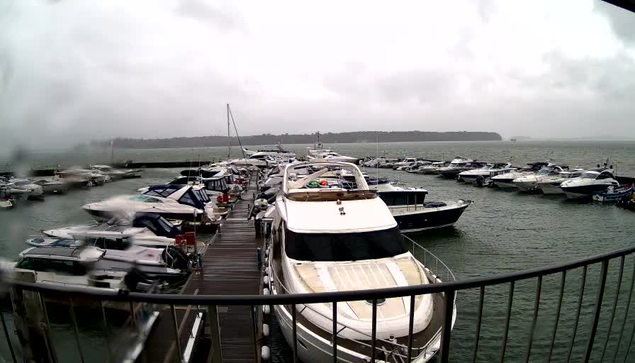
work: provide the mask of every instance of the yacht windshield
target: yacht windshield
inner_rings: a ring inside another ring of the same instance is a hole
[[[340,233],[336,234],[322,233],[317,234],[297,233],[287,230],[285,236],[285,252],[289,258],[304,261],[354,261],[392,257],[407,252],[403,244],[403,238],[398,227],[386,230],[356,233]]]
[[[595,179],[598,175],[597,173],[591,172],[586,172],[581,175],[580,178],[587,179]]]

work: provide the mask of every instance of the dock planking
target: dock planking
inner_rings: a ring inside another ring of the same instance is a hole
[[[259,295],[262,290],[262,271],[257,259],[257,248],[262,248],[263,240],[256,237],[253,221],[248,221],[249,207],[253,202],[252,194],[255,184],[253,180],[249,190],[243,194],[243,198],[236,203],[232,211],[223,222],[213,243],[208,246],[203,256],[203,270],[192,274],[182,290],[181,294],[192,295]],[[252,308],[248,306],[219,306],[218,310],[223,361],[231,363],[248,363],[259,362],[255,341],[260,334],[252,316]],[[163,313],[156,327],[150,336],[144,353],[149,361],[157,361],[170,362],[175,361],[174,326],[169,310]],[[184,313],[181,309],[177,314],[177,319],[183,328],[180,334],[181,346],[185,346],[196,314],[192,311],[183,322]],[[200,357],[200,351],[195,355]]]

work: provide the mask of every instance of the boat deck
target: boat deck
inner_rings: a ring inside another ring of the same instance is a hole
[[[188,295],[259,295],[262,290],[262,270],[257,258],[257,248],[262,248],[263,240],[256,237],[253,221],[248,221],[249,206],[253,203],[252,194],[255,189],[255,182],[253,179],[250,186],[223,222],[213,243],[209,245],[203,254],[203,271],[193,273],[180,293]],[[255,348],[261,334],[259,321],[261,316],[252,317],[252,308],[248,306],[217,306],[218,311],[223,361],[233,363],[250,363],[260,361]],[[171,309],[162,312],[157,325],[149,337],[142,361],[153,362],[176,362],[177,347],[174,342],[175,332]],[[189,312],[184,308],[176,310],[181,346],[184,352],[198,312],[194,306]],[[211,343],[205,344],[203,338],[190,361],[211,361]],[[207,317],[204,329],[199,328],[199,334],[207,333]]]

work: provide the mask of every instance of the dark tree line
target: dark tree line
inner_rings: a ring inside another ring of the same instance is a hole
[[[389,132],[361,131],[363,132],[320,133],[320,140],[324,143],[353,143],[376,142],[378,135],[380,142],[429,141],[499,141],[503,139],[498,133],[490,132],[425,132],[421,131]],[[114,140],[115,147],[124,148],[166,148],[227,146],[227,136],[202,136],[200,137],[184,137],[161,139],[141,139],[119,138]],[[264,134],[240,137],[243,145],[267,145],[280,143],[285,144],[313,144],[317,139],[317,134],[285,134],[279,135]],[[105,141],[93,141],[91,145],[110,146],[110,140]],[[231,141],[232,145],[238,145],[238,140],[232,136]]]

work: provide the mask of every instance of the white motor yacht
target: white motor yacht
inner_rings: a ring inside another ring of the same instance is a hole
[[[167,219],[201,222],[216,224],[220,221],[213,211],[214,203],[207,205],[203,198],[207,196],[200,189],[196,190],[193,186],[162,185],[150,187],[143,195],[126,195],[118,196],[99,202],[85,204],[82,208],[96,219],[105,221],[116,217],[120,218],[138,214],[155,213],[160,215]]]
[[[487,179],[500,174],[508,173],[516,169],[509,163],[498,163],[494,164],[489,164],[481,168],[470,170],[464,171],[458,174],[458,179],[462,180],[466,182],[473,182],[480,178]]]
[[[517,186],[512,182],[516,179],[524,177],[530,175],[534,174],[543,167],[549,164],[548,162],[538,162],[534,163],[531,163],[526,167],[519,170],[512,171],[494,176],[491,179],[493,185],[499,188],[504,189],[517,188]]]
[[[10,279],[56,286],[68,286],[90,290],[97,290],[108,289],[112,290],[129,289],[124,280],[129,271],[125,269],[114,270],[99,264],[106,251],[102,249],[70,247],[31,247],[20,253],[20,260],[9,269]]]
[[[568,167],[564,167],[550,163],[549,165],[545,166],[538,171],[534,174],[526,175],[513,180],[513,184],[517,187],[520,192],[530,192],[537,191],[537,183],[555,177],[559,176]]]
[[[446,167],[451,163],[449,162],[439,161],[441,162],[434,162],[428,165],[423,166],[419,168],[416,172],[416,173],[423,174],[439,174],[439,170],[444,167]]]
[[[40,200],[44,198],[44,192],[43,187],[39,185],[34,183],[29,179],[11,178],[5,185],[8,189],[13,198],[17,199],[30,200]]]
[[[575,169],[571,170],[565,170],[561,172],[556,176],[547,177],[536,183],[536,189],[539,189],[543,194],[548,195],[564,194],[563,190],[560,188],[560,184],[565,181],[572,178],[576,178],[580,176],[584,171],[583,169]]]
[[[274,216],[269,268],[273,276],[272,294],[298,294],[372,289],[429,284],[439,281],[404,246],[399,228],[386,204],[368,186],[362,172],[352,163],[301,163],[287,166],[282,191],[276,199]],[[356,301],[337,304],[337,354],[339,360],[349,362],[371,362],[369,349],[372,329],[372,302]],[[333,306],[327,303],[298,306],[297,338],[299,358],[305,362],[324,362],[332,359]],[[385,361],[404,361],[408,342],[410,296],[380,300],[377,306],[376,334],[377,351]],[[439,350],[443,306],[442,297],[437,294],[415,296],[413,355],[413,361],[426,362]],[[294,341],[291,314],[289,305],[276,305],[275,312],[286,340],[292,346]],[[355,176],[355,189],[347,189],[350,183],[342,179],[321,178],[328,173],[336,173],[342,169],[350,170]],[[302,177],[294,169],[308,167],[316,171]]]
[[[616,188],[620,186],[619,182],[616,180],[612,169],[600,169],[598,170],[590,170],[583,173],[579,177],[570,179],[565,181],[560,184],[562,190],[569,199],[576,199],[591,198],[592,195],[606,191],[610,187]]]
[[[33,179],[33,183],[41,186],[44,193],[51,193],[58,194],[65,193],[68,189],[68,182],[60,177],[54,176],[56,177],[45,178],[41,178],[43,177]]]
[[[64,170],[56,172],[57,176],[65,180],[70,186],[79,187],[90,187],[100,185],[102,185],[108,181],[111,178],[97,171],[93,170],[84,169],[80,167],[71,167],[71,168]]]
[[[11,195],[9,188],[4,184],[0,182],[0,210],[13,208],[14,204],[14,201]]]
[[[48,237],[80,240],[95,239],[110,239],[114,240],[119,239],[128,241],[132,244],[145,247],[154,247],[159,248],[174,245],[176,236],[180,234],[182,230],[158,214],[143,214],[134,219],[133,224],[127,220],[115,219],[107,223],[97,224],[90,224],[56,228],[42,231]],[[30,244],[35,245],[41,245],[42,242],[32,239]]]
[[[96,165],[92,165],[91,168],[93,171],[109,176],[111,180],[116,180],[124,178],[135,178],[143,176],[143,169],[118,169],[113,167],[109,165],[102,165],[98,164]]]

